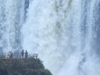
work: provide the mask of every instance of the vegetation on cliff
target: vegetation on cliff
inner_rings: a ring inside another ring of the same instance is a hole
[[[52,75],[50,71],[46,69],[45,68],[42,63],[41,60],[33,58],[26,58],[28,59],[22,58],[23,59],[19,58],[21,59],[0,59],[0,75]]]

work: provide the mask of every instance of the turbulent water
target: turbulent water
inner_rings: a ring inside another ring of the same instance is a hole
[[[21,0],[0,0],[0,49],[1,53],[4,52],[8,52],[9,50],[14,51],[19,51],[22,49],[28,50],[29,54],[38,53],[40,58],[45,66],[47,68],[55,75],[100,75],[100,45],[100,22],[100,14],[99,16],[100,10],[100,0]]]
[[[23,8],[24,4],[23,1],[17,0],[0,0],[0,49],[1,53],[0,54],[2,54],[2,52],[15,51],[19,51],[17,50],[22,49],[21,42],[21,34],[20,30],[24,21],[24,6]]]

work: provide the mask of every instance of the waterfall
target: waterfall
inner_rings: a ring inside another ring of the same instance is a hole
[[[23,25],[22,32],[24,38],[22,46],[30,52],[28,53],[38,53],[42,61],[43,59],[43,64],[55,75],[99,75],[100,73],[100,69],[99,65],[100,60],[99,55],[100,45],[99,47],[100,42],[99,35],[100,27],[99,23],[100,15],[99,17],[100,5],[100,1],[98,0],[34,0],[30,3],[25,24]]]
[[[24,1],[16,0],[0,0],[0,51],[6,53],[8,53],[10,51],[17,51],[21,49],[22,49],[21,42],[21,30],[20,32],[23,23],[24,21],[24,10],[23,12],[24,8]]]
[[[45,67],[49,69],[53,74],[54,75],[99,75],[100,73],[100,46],[99,47],[100,41],[100,33],[99,35],[100,29],[100,22],[99,24],[100,16],[99,14],[100,10],[100,1],[98,0],[0,0],[0,56],[3,52],[6,53],[9,51],[13,51],[14,52],[19,51],[23,49],[27,50],[32,56],[34,53],[38,53],[40,59],[42,60]]]

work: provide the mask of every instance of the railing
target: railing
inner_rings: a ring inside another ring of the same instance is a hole
[[[38,54],[33,54],[33,57],[37,59],[38,58]]]

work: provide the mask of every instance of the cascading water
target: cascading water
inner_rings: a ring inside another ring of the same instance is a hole
[[[22,49],[27,49],[29,53],[30,54],[37,53],[39,54],[39,58],[42,60],[44,65],[55,75],[99,75],[100,73],[100,59],[99,55],[100,45],[99,47],[100,41],[100,33],[99,35],[100,29],[100,22],[99,24],[100,16],[99,14],[100,10],[100,1],[98,0],[21,0],[0,0],[0,52],[7,52],[11,50],[17,51]]]
[[[29,7],[26,21],[22,29],[22,33],[24,38],[23,45],[24,48],[28,50],[29,50],[30,53],[34,53],[37,52],[42,60],[46,67],[49,68],[54,75],[99,75],[100,73],[100,63],[99,53],[98,53],[100,48],[99,44],[100,44],[99,34],[100,28],[99,22],[100,16],[99,17],[100,5],[100,1],[98,0],[34,0],[30,3]]]
[[[21,49],[22,49],[21,43],[20,39],[21,41],[21,34],[20,30],[24,21],[24,1],[16,0],[0,0],[0,51],[5,53],[11,51],[17,51]],[[0,54],[2,54],[1,52]]]

